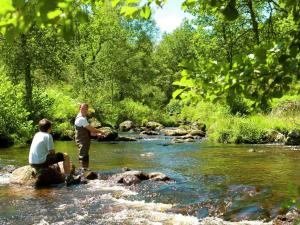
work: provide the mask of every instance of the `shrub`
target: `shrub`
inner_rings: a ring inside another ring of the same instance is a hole
[[[167,106],[166,105],[166,110],[169,115],[176,115],[180,114],[183,107],[183,105],[181,101],[177,99],[171,99]]]
[[[0,119],[0,134],[2,141],[9,140],[9,139],[13,142],[22,142],[26,141],[30,139],[33,132],[32,121],[28,120],[28,116],[29,114],[26,110],[23,104],[24,95],[22,94],[23,89],[23,85],[13,85],[4,72],[3,69],[0,69],[0,100],[1,104]]]
[[[231,114],[234,115],[249,115],[250,111],[250,106],[251,102],[250,101],[238,96],[233,96],[235,97],[229,98],[228,97],[227,101],[229,108]]]
[[[47,95],[50,99],[54,99],[54,101],[51,108],[48,109],[51,113],[50,117],[54,120],[58,120],[62,121],[71,120],[75,118],[78,111],[79,102],[78,102],[74,99],[68,95],[68,92],[67,87],[51,87],[46,90]]]
[[[209,102],[200,102],[194,105],[193,104],[184,106],[181,111],[181,113],[179,117],[180,120],[185,121],[192,122],[197,121],[205,123],[208,127],[215,123],[217,121],[229,115],[229,107],[218,104],[216,104]]]
[[[234,123],[232,141],[230,142],[237,143],[246,143],[253,144],[262,143],[262,142],[264,135],[267,131],[267,127],[264,126],[253,118],[246,118],[240,117],[242,118],[235,118]]]
[[[49,118],[47,119],[53,120],[53,110],[55,99],[50,97],[49,96],[45,91],[34,87],[32,96],[33,106],[33,119],[34,123],[37,123],[40,119],[45,118]]]
[[[143,105],[143,104],[139,102],[135,102],[134,100],[128,98],[123,100],[119,103],[119,113],[118,123],[119,123],[125,120],[131,120],[135,123],[141,125],[143,121],[143,120],[147,119],[149,120],[153,119],[151,117],[152,111],[147,105]]]

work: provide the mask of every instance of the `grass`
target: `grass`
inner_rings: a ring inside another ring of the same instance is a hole
[[[234,115],[230,115],[228,107],[216,104],[201,102],[196,105],[183,107],[180,116],[179,116],[181,120],[194,122],[195,121],[207,123],[208,131],[207,131],[209,140],[216,142],[227,143],[247,143],[254,144],[267,142],[268,138],[268,135],[280,132],[281,134],[286,135],[293,129],[300,129],[300,108],[298,104],[299,95],[298,98],[294,97],[286,101],[287,96],[281,101],[277,101],[273,111],[268,114],[255,114],[246,116]]]

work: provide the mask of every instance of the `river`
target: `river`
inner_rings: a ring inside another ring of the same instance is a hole
[[[90,168],[104,176],[110,174],[120,172],[123,167],[150,172],[159,171],[176,180],[168,183],[145,181],[135,186],[125,187],[121,185],[113,185],[102,179],[92,181],[87,184],[67,187],[63,185],[48,188],[36,189],[8,185],[9,174],[0,174],[0,224],[198,224],[203,218],[215,216],[228,221],[254,220],[269,221],[277,215],[284,211],[284,206],[299,198],[297,190],[300,185],[300,149],[279,145],[241,145],[219,144],[210,143],[206,140],[193,143],[185,143],[166,145],[171,139],[161,136],[137,140],[137,142],[116,142],[106,143],[92,142],[90,153]],[[0,150],[0,166],[10,165],[21,166],[26,165],[29,147],[14,147]],[[77,166],[77,151],[74,142],[63,142],[55,141],[55,147],[57,151],[67,152]]]

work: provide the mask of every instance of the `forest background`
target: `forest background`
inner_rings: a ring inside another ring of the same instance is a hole
[[[300,5],[299,1],[283,0],[237,0],[210,1],[185,0],[181,7],[195,17],[192,21],[185,21],[176,30],[159,38],[159,30],[151,16],[151,7],[163,7],[164,1],[146,1],[130,0],[120,1],[58,0],[54,1],[40,0],[2,0],[0,10],[0,81],[0,142],[2,146],[8,146],[14,143],[24,143],[31,139],[36,129],[36,122],[42,118],[48,118],[54,122],[54,133],[64,135],[73,130],[72,122],[78,110],[79,103],[86,102],[92,106],[94,115],[101,123],[116,128],[123,120],[131,120],[140,127],[147,121],[157,121],[166,126],[175,126],[198,122],[206,124],[208,137],[213,141],[229,143],[263,143],[267,133],[276,131],[285,135],[292,131],[300,132],[300,84],[299,80],[300,14]]]

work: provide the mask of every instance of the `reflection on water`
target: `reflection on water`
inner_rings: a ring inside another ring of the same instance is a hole
[[[62,185],[50,188],[36,190],[24,187],[12,186],[8,184],[8,174],[0,175],[0,224],[36,224],[40,223],[69,224],[95,224],[176,224],[199,224],[199,219],[209,216],[218,216],[230,221],[253,220],[269,220],[279,213],[280,205],[283,200],[299,198],[295,188],[287,188],[291,182],[296,188],[300,186],[300,176],[299,151],[291,151],[289,147],[269,145],[230,145],[212,144],[204,142],[166,145],[169,140],[164,137],[125,143],[101,143],[93,142],[90,151],[91,158],[90,167],[102,174],[120,172],[122,167],[127,167],[148,172],[161,171],[177,181],[173,183],[167,183],[146,181],[134,186],[128,187],[112,185],[104,180],[93,181],[86,185],[67,187]],[[28,148],[12,148],[0,150],[0,166],[11,164],[18,166],[27,165]],[[77,165],[77,152],[74,142],[55,142],[56,150],[66,152],[70,155],[73,162]]]

